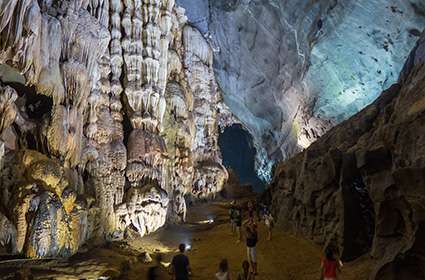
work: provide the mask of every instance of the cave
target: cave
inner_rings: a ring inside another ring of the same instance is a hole
[[[251,275],[256,279],[283,280],[334,278],[349,280],[370,279],[424,279],[425,169],[425,5],[423,0],[301,0],[297,1],[259,0],[112,0],[92,1],[70,0],[0,0],[0,279],[166,279],[180,272],[176,259],[189,259],[193,279],[236,279]],[[185,265],[181,270],[188,280],[189,269]],[[342,264],[342,271],[332,271]]]
[[[341,257],[343,261],[352,261],[356,259],[369,251],[372,246],[375,228],[375,215],[374,206],[361,176],[352,179],[352,181],[344,186],[342,190],[342,194],[344,203],[344,234],[343,251]]]
[[[233,125],[225,128],[223,132],[220,133],[218,140],[220,149],[223,159],[223,164],[228,170],[232,170],[236,173],[240,183],[251,186],[255,192],[263,192],[264,190],[265,184],[258,176],[256,172],[255,165],[256,150],[253,144],[252,137],[240,124],[233,124]]]

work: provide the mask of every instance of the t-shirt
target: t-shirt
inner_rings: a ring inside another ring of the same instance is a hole
[[[251,279],[249,271],[248,274],[247,272],[246,274],[244,270],[242,270],[238,273],[238,277],[237,280],[249,280]]]
[[[272,216],[270,215],[266,215],[265,218],[265,223],[267,227],[272,227],[273,225],[273,221],[274,221]]]
[[[246,243],[247,247],[251,247],[251,248],[256,246],[257,240],[257,234],[256,232],[254,233],[248,233],[246,240]]]
[[[232,208],[229,209],[229,215],[231,220],[234,220],[235,216],[235,213],[236,209],[232,207]]]
[[[255,211],[254,207],[248,207],[248,214],[249,218],[253,218],[254,216],[254,211]]]
[[[187,256],[183,254],[179,254],[173,257],[171,265],[174,267],[174,271],[176,278],[176,280],[188,280],[189,278],[188,265],[189,267],[189,260]]]
[[[237,209],[235,209],[234,215],[234,219],[236,222],[240,222],[242,219],[241,210]]]
[[[324,274],[323,276],[327,278],[336,278],[337,265],[337,261],[335,260],[329,260],[325,258],[323,261],[323,266]]]

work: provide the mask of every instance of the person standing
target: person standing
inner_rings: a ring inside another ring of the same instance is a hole
[[[235,216],[236,212],[235,201],[232,201],[229,210],[229,217],[231,228],[232,233],[234,234],[236,230]]]
[[[337,278],[337,271],[339,272],[343,266],[341,261],[340,260],[335,258],[334,252],[329,246],[325,251],[325,256],[321,263],[321,279],[326,280],[336,280]]]
[[[250,266],[249,262],[245,260],[242,264],[242,269],[238,274],[237,280],[254,280],[255,278],[254,274],[250,272]]]
[[[256,227],[257,226],[253,223],[249,223],[246,227],[246,238],[247,254],[248,260],[253,270],[254,275],[258,275],[257,268],[256,247],[258,240],[258,235]]]
[[[186,245],[182,243],[182,244],[179,245],[179,249],[180,253],[173,257],[171,264],[171,272],[174,277],[175,280],[189,280],[189,276],[191,275],[191,271],[189,263],[189,258],[183,253],[185,253]]]
[[[220,263],[219,264],[219,269],[217,273],[215,275],[217,280],[231,280],[228,263],[227,259],[222,259]]]
[[[161,279],[161,266],[162,256],[160,253],[155,256],[155,265],[149,268],[148,273],[148,280],[157,280]]]
[[[267,241],[268,240],[270,241],[272,238],[272,230],[274,225],[274,221],[273,217],[270,212],[267,211],[265,215],[264,216],[264,222],[266,226],[268,233]]]
[[[235,209],[234,216],[234,221],[236,229],[237,235],[237,239],[238,237],[237,243],[240,243],[242,238],[242,234],[241,231],[243,215],[242,214],[242,208],[239,206],[238,205]]]
[[[247,206],[248,212],[248,222],[250,223],[254,223],[255,206],[253,202],[251,201],[249,201]]]

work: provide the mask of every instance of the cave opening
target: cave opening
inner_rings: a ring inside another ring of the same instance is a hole
[[[52,112],[53,104],[53,99],[50,97],[42,94],[38,94],[34,86],[29,87],[21,84],[17,84],[13,86],[18,93],[25,95],[25,102],[26,112],[29,118],[37,121],[41,121],[45,116],[49,119]]]
[[[253,139],[249,132],[243,128],[241,124],[234,124],[234,125],[227,127],[220,133],[218,141],[223,159],[223,163],[226,168],[235,172],[241,185],[251,185],[254,192],[261,192],[265,189],[265,184],[258,176],[255,169],[255,162],[256,150],[253,144]]]
[[[357,176],[347,184],[345,184],[342,190],[342,194],[344,203],[344,238],[343,245],[344,249],[342,255],[342,260],[346,262],[348,261],[352,261],[371,250],[375,229],[375,213],[374,206],[364,182],[361,176]]]
[[[52,97],[37,93],[36,87],[33,85],[27,85],[24,76],[16,69],[4,64],[0,64],[0,80],[3,85],[13,88],[17,92],[18,97],[15,103],[18,108],[20,119],[13,124],[12,127],[17,136],[17,145],[21,148],[31,149],[43,153],[47,153],[47,140],[42,133],[42,126],[46,124],[50,121],[52,113],[53,103]]]

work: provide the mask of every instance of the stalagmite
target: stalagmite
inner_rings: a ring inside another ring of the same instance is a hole
[[[89,238],[100,240],[123,238],[130,228],[136,228],[141,236],[154,232],[168,221],[181,222],[185,220],[186,197],[191,195],[193,199],[209,196],[220,190],[226,176],[215,139],[218,135],[215,106],[219,97],[213,79],[211,50],[205,41],[195,42],[203,46],[202,65],[195,66],[199,61],[184,58],[196,49],[183,36],[186,23],[183,10],[175,6],[174,1],[122,1],[118,0],[86,1],[68,0],[59,2],[26,0],[3,3],[0,18],[0,63],[9,65],[23,76],[26,85],[0,84],[0,163],[7,161],[12,164],[2,167],[1,176],[3,206],[12,205],[1,220],[9,230],[2,235],[1,244],[14,244],[13,249],[30,257],[70,256]],[[193,116],[193,102],[201,99],[208,103],[207,116]],[[210,188],[199,188],[199,178],[204,178]],[[194,68],[196,73],[184,72],[183,67]],[[205,77],[212,86],[202,85]],[[194,160],[194,154],[204,154]],[[32,92],[30,97],[22,88]],[[37,101],[28,105],[31,98]]]

